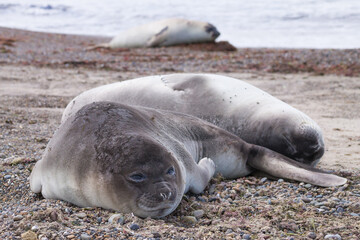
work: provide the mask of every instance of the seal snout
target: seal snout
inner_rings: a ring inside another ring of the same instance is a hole
[[[215,39],[219,36],[220,36],[220,33],[214,25],[210,24],[209,24],[205,26],[205,31],[210,34],[211,34],[212,38]]]
[[[294,135],[292,141],[295,146],[296,144],[296,152],[294,158],[299,161],[310,165],[315,166],[323,155],[324,153],[324,143],[321,131],[318,129],[310,125],[306,125],[301,127],[300,131]]]
[[[162,192],[161,191],[160,195],[163,199],[164,200],[169,200],[172,194],[171,192],[166,193]]]
[[[173,191],[169,185],[165,183],[159,183],[158,190],[159,201],[170,201],[174,200],[174,198],[176,194],[175,194],[171,192],[176,190],[174,189]]]

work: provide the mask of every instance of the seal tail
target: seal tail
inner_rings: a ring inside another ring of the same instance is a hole
[[[295,161],[280,154],[265,148],[259,146],[253,145],[250,150],[249,155],[247,162],[249,166],[278,178],[282,178],[304,182],[319,186],[326,187],[331,187],[343,185],[347,182],[347,179],[331,174],[327,173],[323,171]]]

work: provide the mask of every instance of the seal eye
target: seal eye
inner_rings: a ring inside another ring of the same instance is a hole
[[[167,174],[171,175],[171,176],[175,175],[175,171],[174,167],[170,167],[167,172]]]
[[[144,175],[140,173],[136,173],[138,174],[134,174],[130,176],[129,177],[130,180],[136,182],[141,182],[145,180],[146,179],[145,175]]]

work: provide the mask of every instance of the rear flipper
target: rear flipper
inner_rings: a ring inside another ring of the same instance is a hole
[[[215,163],[209,158],[204,158],[200,160],[198,164],[194,166],[195,168],[192,174],[191,181],[190,180],[189,190],[194,193],[197,194],[202,192],[208,184],[210,180],[213,176],[215,172]]]
[[[260,146],[252,145],[248,155],[247,164],[248,165],[256,169],[275,177],[289,179],[312,184],[324,187],[330,187],[342,185],[346,183],[347,179],[331,174],[325,172],[320,170],[301,163],[295,161],[280,154]]]
[[[41,174],[40,170],[41,166],[40,164],[42,163],[41,160],[37,162],[32,170],[30,177],[30,186],[31,190],[35,193],[39,193],[42,191]]]

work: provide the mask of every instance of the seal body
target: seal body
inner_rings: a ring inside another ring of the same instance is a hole
[[[170,19],[166,19],[146,24],[132,28],[121,33],[115,37],[107,44],[103,44],[103,46],[113,48],[125,48],[148,47],[153,47],[168,46],[180,44],[206,42],[213,42],[220,34],[216,28],[216,27],[211,24],[206,22],[187,20],[185,19],[174,18]]]
[[[229,132],[196,117],[179,113],[109,102],[98,102],[86,105],[62,123],[50,141],[41,160],[37,162],[30,176],[30,184],[32,191],[42,194],[45,198],[62,199],[83,207],[96,206],[120,211],[125,213],[132,212],[139,217],[161,217],[170,213],[178,206],[184,193],[188,191],[199,193],[203,191],[214,173],[220,173],[226,178],[235,178],[245,176],[258,169],[273,176],[303,181],[322,186],[334,186],[346,183],[346,179],[333,175],[320,172],[263,147],[249,144]]]
[[[247,142],[266,147],[295,160],[313,166],[319,161],[324,152],[324,143],[320,127],[307,115],[265,92],[241,80],[223,76],[210,74],[174,74],[170,75],[145,77],[101,86],[87,91],[81,94],[68,104],[63,114],[63,121],[86,104],[98,101],[110,101],[133,105],[137,105],[180,112],[196,116],[220,127],[238,136]]]

